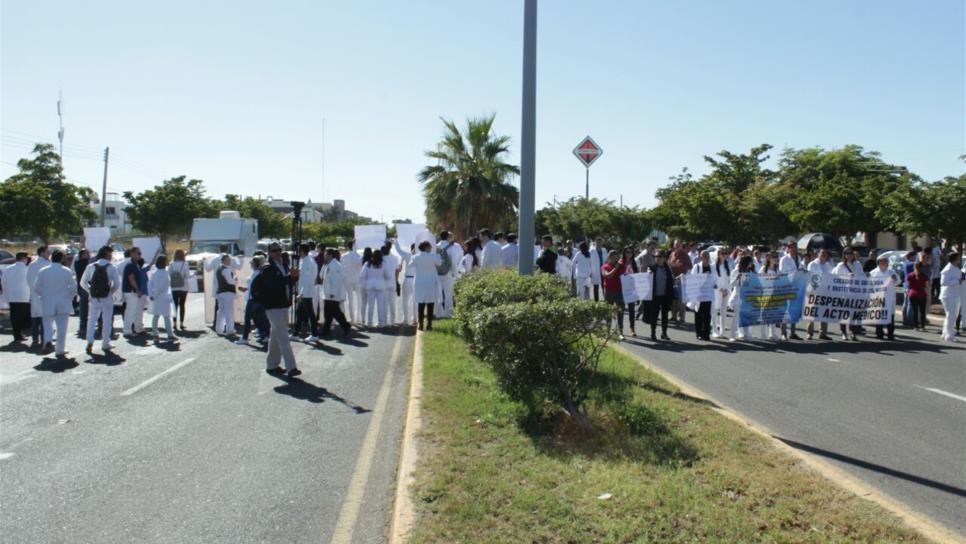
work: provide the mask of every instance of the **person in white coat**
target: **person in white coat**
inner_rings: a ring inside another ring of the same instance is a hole
[[[162,255],[157,258],[155,265],[156,269],[150,278],[148,284],[148,293],[152,306],[152,330],[155,343],[159,342],[160,338],[158,330],[159,319],[163,319],[164,325],[169,343],[176,341],[171,324],[171,316],[173,297],[171,292],[170,277],[167,270],[168,264],[166,255]]]
[[[574,266],[573,261],[570,257],[570,250],[567,248],[562,248],[558,254],[555,265],[556,275],[566,280],[569,285],[572,281],[574,272]]]
[[[385,265],[393,271],[393,276],[391,282],[385,291],[388,325],[395,325],[397,322],[397,313],[396,308],[398,296],[401,292],[401,286],[399,283],[399,277],[402,267],[402,259],[400,255],[392,253],[393,244],[387,241],[382,248],[383,258]],[[400,285],[399,293],[397,293],[397,285]]]
[[[833,268],[832,274],[855,279],[861,279],[865,278],[865,274],[860,263],[856,260],[856,253],[854,249],[850,247],[843,250],[843,260]],[[859,328],[859,324],[850,322],[848,325],[840,323],[841,336],[843,341],[848,340],[857,341],[857,335]]]
[[[208,272],[214,273],[217,268],[221,266],[225,256],[229,256],[230,260],[230,265],[232,272],[238,272],[241,268],[241,263],[240,259],[231,256],[230,251],[231,247],[227,244],[221,244],[219,248],[219,253],[211,257],[204,263],[204,270]],[[216,330],[219,322],[217,299],[215,305],[215,314],[213,322],[213,326]],[[212,285],[217,286],[218,279],[215,275]]]
[[[499,243],[492,239],[492,235],[490,229],[484,228],[479,231],[479,235],[482,245],[482,249],[481,268],[485,270],[499,269],[502,265],[502,249]]]
[[[807,269],[808,273],[812,276],[818,275],[819,277],[823,277],[832,273],[834,267],[830,259],[831,255],[829,249],[821,249],[818,254],[818,258],[809,263]],[[827,333],[828,331],[828,322],[819,322],[820,333],[819,338],[823,340],[831,340]],[[807,334],[806,339],[813,340],[815,321],[809,321],[806,330]]]
[[[576,291],[578,297],[584,300],[589,300],[591,296],[592,280],[595,269],[599,275],[599,267],[595,268],[593,258],[586,241],[578,243],[578,250],[573,259],[573,266]]]
[[[603,245],[602,237],[595,237],[593,248],[590,248],[592,271],[591,280],[593,292],[594,300],[598,301],[600,297],[601,273],[601,268],[607,261],[608,250]]]
[[[888,259],[884,256],[877,259],[877,267],[869,272],[869,278],[891,278],[894,286],[898,286],[902,283],[897,273],[889,267]],[[894,315],[890,317],[890,323],[886,326],[880,325],[875,325],[877,339],[884,339],[885,328],[887,331],[889,340],[894,340]]]
[[[777,252],[770,252],[763,255],[762,263],[757,272],[761,275],[776,275],[780,273],[779,264],[780,260]],[[761,337],[770,340],[774,340],[778,338],[778,326],[775,324],[763,324],[761,326]],[[783,332],[781,336],[782,341],[786,338]]]
[[[27,264],[28,256],[26,252],[18,252],[15,257],[15,263],[4,269],[0,281],[2,290],[10,308],[10,319],[13,331],[14,342],[23,342],[22,332],[31,329],[30,304],[31,291],[27,280]]]
[[[51,263],[39,271],[32,287],[39,299],[43,321],[45,346],[43,351],[48,352],[53,349],[54,329],[56,325],[56,356],[65,356],[66,339],[68,335],[67,326],[69,317],[73,309],[72,301],[77,292],[77,285],[74,273],[68,268],[62,265],[64,255],[62,251],[56,249],[51,255]]]
[[[716,260],[712,271],[715,276],[715,293],[712,303],[712,315],[711,338],[718,338],[726,336],[725,327],[725,322],[729,297],[731,290],[731,276],[732,268],[728,253],[722,248],[716,253]]]
[[[417,307],[418,330],[423,330],[425,321],[428,316],[428,330],[432,330],[432,324],[434,316],[434,307],[438,288],[437,284],[440,277],[437,273],[437,266],[441,265],[442,258],[432,251],[432,245],[427,241],[423,241],[418,247],[419,253],[412,258],[412,264],[414,275],[414,297]]]
[[[331,326],[333,320],[337,321],[342,328],[344,337],[350,334],[351,327],[342,309],[342,305],[347,295],[345,284],[344,267],[339,260],[339,252],[334,248],[327,248],[323,256],[324,262],[320,275],[322,281],[323,313],[324,317],[321,332],[323,334],[329,334]]]
[[[346,242],[347,250],[344,254],[342,254],[339,260],[343,267],[343,271],[344,283],[346,291],[346,297],[344,305],[345,313],[350,321],[358,323],[362,321],[362,316],[359,286],[359,279],[362,267],[362,258],[354,249],[354,240],[350,240]]]
[[[43,337],[43,326],[42,311],[39,297],[34,291],[33,286],[40,271],[51,263],[48,259],[48,247],[42,246],[36,251],[36,257],[27,267],[26,280],[31,291],[30,299],[31,334],[32,340],[31,347],[35,347],[50,343],[50,339]]]
[[[440,318],[447,318],[452,316],[453,306],[453,285],[458,273],[457,269],[463,257],[463,251],[459,244],[449,241],[450,233],[444,230],[440,232],[437,251],[445,251],[448,257],[449,268],[444,273],[440,274],[437,282],[438,288],[435,310],[435,317]],[[500,264],[500,248],[497,243],[487,238],[489,242],[492,242],[490,254],[491,264],[490,268],[498,268]],[[481,258],[481,267],[483,267],[482,256]]]
[[[942,340],[949,342],[956,342],[956,334],[955,325],[957,317],[960,313],[960,294],[964,273],[960,268],[961,264],[961,255],[957,253],[951,253],[947,260],[947,265],[941,270],[939,299],[943,306],[945,313],[942,332]]]
[[[102,320],[102,349],[107,353],[110,349],[110,340],[112,331],[114,304],[114,295],[121,290],[121,279],[116,267],[112,263],[112,248],[107,245],[98,250],[96,261],[91,263],[85,271],[80,282],[80,288],[85,290],[89,296],[86,338],[87,344],[86,353],[92,354],[98,318]]]
[[[750,327],[740,327],[740,316],[742,303],[740,293],[740,286],[748,281],[748,276],[756,273],[753,258],[749,255],[742,256],[737,267],[732,271],[730,284],[731,292],[729,303],[733,310],[731,333],[728,341],[744,340],[752,338]]]
[[[786,246],[786,251],[779,261],[779,272],[783,274],[795,274],[806,271],[805,259],[799,256],[796,242],[789,242]],[[797,334],[796,329],[797,322],[789,324],[782,323],[781,328],[782,339],[802,340]],[[790,327],[790,335],[788,330]]]
[[[401,285],[401,300],[403,324],[408,325],[414,324],[415,314],[415,306],[413,301],[414,279],[414,271],[411,262],[415,245],[411,244],[408,251],[401,246],[397,240],[394,241],[395,250],[399,257],[401,262],[401,271],[399,276],[402,280]]]
[[[465,242],[463,249],[463,256],[460,262],[458,278],[478,270],[480,266],[479,261],[479,250],[480,244],[478,238],[475,237]],[[413,254],[419,254],[415,252]]]
[[[291,340],[300,340],[303,328],[307,328],[310,335],[304,340],[310,344],[318,342],[318,335],[317,316],[315,310],[318,293],[316,286],[316,279],[319,273],[318,266],[313,257],[309,255],[310,249],[308,244],[303,243],[299,248],[301,260],[299,266],[300,274],[297,286],[297,299],[296,322]]]
[[[519,247],[517,241],[517,235],[513,233],[509,233],[506,238],[507,243],[501,249],[502,267],[517,271],[519,258]]]
[[[384,263],[382,253],[378,251],[373,251],[371,260],[363,266],[360,281],[366,290],[368,303],[366,309],[366,317],[365,322],[367,326],[373,326],[382,327],[386,325],[386,299],[384,291],[389,285],[394,276],[394,271]]]
[[[221,336],[233,336],[235,332],[235,317],[234,306],[237,295],[236,279],[231,257],[227,254],[222,257],[221,265],[215,269],[215,285],[218,310],[215,332]]]

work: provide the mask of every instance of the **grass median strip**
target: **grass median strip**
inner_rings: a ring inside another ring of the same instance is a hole
[[[424,370],[423,417],[420,458],[414,489],[417,519],[411,542],[922,542],[922,538],[879,507],[837,488],[746,429],[712,411],[705,401],[681,395],[667,382],[617,351],[609,350],[601,361],[600,376],[587,407],[593,431],[583,433],[564,414],[549,407],[541,417],[530,416],[523,406],[505,397],[489,368],[470,353],[450,322],[443,322],[423,337]]]

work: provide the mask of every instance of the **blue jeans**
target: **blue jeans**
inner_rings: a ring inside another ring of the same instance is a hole
[[[269,335],[269,325],[265,311],[263,307],[253,300],[249,299],[246,303],[244,318],[243,331],[242,338],[248,340],[253,321],[259,338],[263,339]]]

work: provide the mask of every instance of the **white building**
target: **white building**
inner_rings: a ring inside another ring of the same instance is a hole
[[[121,196],[121,194],[108,192],[105,199],[105,205],[104,226],[110,228],[113,235],[121,236],[131,234],[133,230],[132,226],[125,211],[128,204]],[[94,223],[100,225],[100,218],[101,206],[100,199],[96,198],[90,205],[98,218]]]

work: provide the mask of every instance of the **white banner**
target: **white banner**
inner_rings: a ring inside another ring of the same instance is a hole
[[[395,224],[397,235],[397,239],[403,250],[410,251],[411,245],[415,243],[417,236],[427,227],[423,224],[417,224],[397,223]]]
[[[418,252],[418,246],[424,241],[428,241],[433,248],[436,248],[437,244],[437,241],[434,235],[427,229],[422,229],[416,236],[415,242],[417,246],[417,254]]]
[[[132,245],[139,248],[141,252],[141,257],[143,258],[146,265],[153,264],[156,257],[160,254],[161,248],[161,243],[159,237],[136,237],[132,239]]]
[[[652,300],[653,278],[651,272],[643,272],[641,273],[629,274],[620,276],[623,298],[625,303],[629,303],[641,301],[647,301]]]
[[[357,225],[354,227],[355,249],[359,250],[363,250],[367,247],[374,249],[381,248],[384,244],[386,240],[386,225],[381,224],[377,225]]]
[[[92,256],[102,247],[108,244],[111,236],[110,229],[106,227],[88,227],[83,229],[84,231],[84,247],[88,249],[91,252]]]
[[[697,308],[700,302],[710,302],[714,299],[715,279],[714,274],[708,273],[700,274],[684,274],[681,276],[682,284],[682,290],[685,302],[688,307]]]
[[[864,278],[860,279],[832,274],[814,274],[809,279],[802,314],[803,321],[811,321],[858,325],[884,325],[890,322],[895,311],[895,287],[891,276],[876,278]]]

